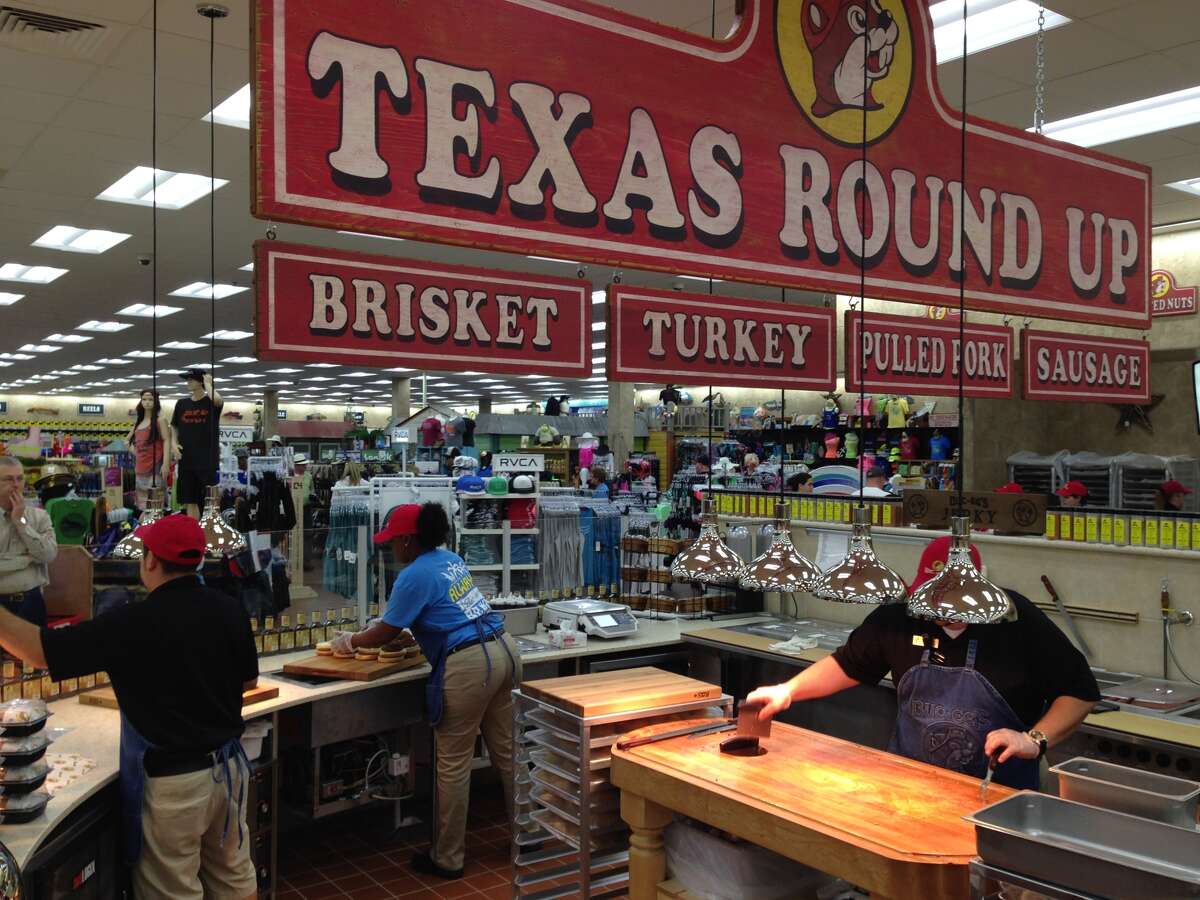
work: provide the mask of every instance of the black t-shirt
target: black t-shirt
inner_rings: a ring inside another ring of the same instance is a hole
[[[55,629],[42,629],[42,643],[52,679],[74,678],[100,671],[108,672],[123,714],[144,738],[168,754],[208,753],[242,734],[242,693],[244,683],[258,677],[257,656],[248,617],[236,599],[203,586],[197,577],[187,576],[172,580],[150,593],[144,601],[124,606],[81,624]]]
[[[926,643],[939,642],[936,649],[931,646],[931,663],[952,667],[964,667],[969,641],[977,640],[976,669],[998,690],[1027,728],[1034,726],[1054,700],[1064,695],[1087,701],[1100,701],[1098,686],[1085,658],[1047,616],[1022,595],[1008,589],[1017,611],[1017,621],[986,625],[971,625],[957,638],[952,640],[938,624],[909,617],[904,604],[887,604],[872,611],[834,656],[847,676],[863,683],[876,684],[890,671],[897,686],[905,672],[920,662],[924,648],[913,641],[916,636],[924,636]]]
[[[669,387],[662,390],[659,395],[660,402],[664,405],[671,402],[678,404],[681,402],[681,395],[679,390],[673,387]]]
[[[214,411],[211,397],[207,394],[197,401],[187,397],[176,401],[171,424],[177,429],[182,452],[181,466],[190,470],[213,471],[219,464],[218,439],[219,427],[214,427]],[[222,406],[216,407],[216,416],[219,417]]]

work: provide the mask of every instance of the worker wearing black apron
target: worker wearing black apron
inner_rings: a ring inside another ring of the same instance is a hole
[[[462,557],[444,548],[450,526],[445,510],[436,503],[400,505],[391,510],[375,543],[391,545],[397,561],[405,566],[395,581],[383,618],[361,633],[340,632],[332,643],[334,653],[382,646],[398,638],[404,628],[410,628],[432,669],[426,688],[427,715],[434,730],[436,765],[434,825],[430,852],[414,856],[413,866],[420,873],[450,879],[462,877],[472,761],[476,734],[482,732],[490,758],[499,773],[511,819],[513,787],[511,691],[520,683],[521,665],[515,641],[504,632],[502,616],[494,612],[475,584]]]
[[[979,778],[986,774],[990,758],[996,757],[995,782],[1017,788],[1038,789],[1040,762],[1047,749],[1069,737],[1101,698],[1086,659],[1040,609],[1019,593],[1007,589],[1016,616],[994,625],[949,625],[911,618],[903,602],[876,607],[840,649],[785,683],[756,689],[747,699],[765,701],[762,718],[774,716],[799,700],[818,699],[860,684],[876,685],[890,672],[896,684],[898,712],[888,751]],[[912,590],[936,575],[945,564],[950,546],[949,538],[939,538],[925,548]],[[977,567],[981,564],[976,548],[970,548]]]
[[[134,895],[139,900],[202,900],[206,898],[254,898],[258,891],[244,812],[249,766],[240,743],[242,692],[257,680],[257,656],[248,619],[236,599],[205,587],[195,573],[205,554],[205,540],[198,522],[184,515],[172,515],[137,530],[146,550],[140,564],[141,579],[150,592],[144,601],[119,608],[78,625],[42,630],[0,609],[0,645],[14,655],[48,670],[55,681],[104,671],[109,674],[121,711],[120,778],[123,859],[131,866]]]

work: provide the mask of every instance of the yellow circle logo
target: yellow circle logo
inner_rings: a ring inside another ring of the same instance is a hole
[[[863,137],[863,108],[867,110],[867,143],[873,143],[887,135],[902,115],[913,85],[913,31],[904,0],[777,0],[776,21],[777,47],[781,65],[793,95],[809,122],[827,137],[843,145],[859,146]]]
[[[1152,297],[1156,299],[1160,299],[1166,295],[1171,289],[1171,283],[1170,276],[1165,272],[1153,272],[1150,279],[1151,293]]]

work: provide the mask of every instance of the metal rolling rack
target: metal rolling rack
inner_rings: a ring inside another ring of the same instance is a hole
[[[675,716],[719,707],[728,718],[733,714],[733,698],[729,696],[583,718],[514,690],[514,816],[512,850],[514,900],[553,900],[564,897],[600,900],[626,894],[628,878],[628,829],[619,814],[619,791],[609,782],[610,748],[626,729],[606,727],[637,720],[640,727]]]

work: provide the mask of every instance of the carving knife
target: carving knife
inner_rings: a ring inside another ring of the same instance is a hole
[[[1090,649],[1084,640],[1077,626],[1046,575],[1042,575],[1041,579],[1051,598],[1059,614],[1064,620],[1076,643],[1084,656],[1090,659],[1091,655]]]
[[[985,802],[987,797],[988,789],[992,781],[999,752],[995,751],[989,758],[987,771],[985,776],[981,783],[980,790],[980,801]]]

